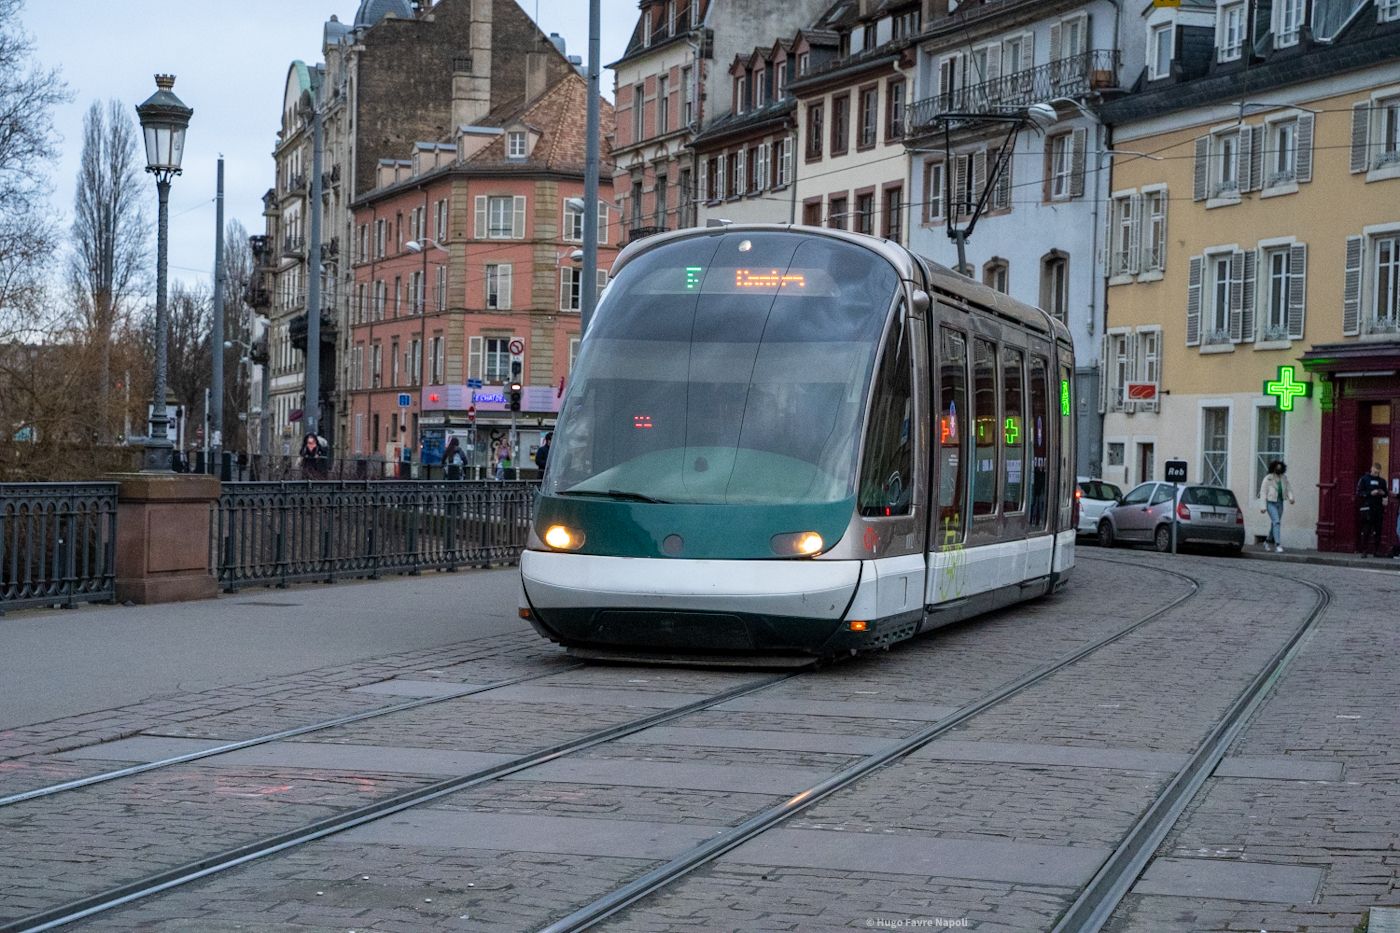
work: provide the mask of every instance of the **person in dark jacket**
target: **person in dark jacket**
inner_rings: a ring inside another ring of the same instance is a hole
[[[459,480],[463,478],[466,461],[466,456],[460,445],[459,439],[455,436],[450,439],[444,452],[442,461],[445,469],[445,477],[450,480]]]
[[[1382,527],[1387,495],[1386,483],[1381,476],[1381,464],[1374,464],[1369,474],[1362,475],[1357,484],[1356,493],[1359,509],[1360,531],[1360,550],[1363,557],[1381,556]]]
[[[551,431],[545,434],[543,442],[536,452],[535,457],[536,463],[542,474],[545,470],[552,442],[553,432]]]
[[[303,439],[299,453],[302,470],[305,478],[318,480],[327,478],[329,452],[325,439],[313,433],[308,432]]]

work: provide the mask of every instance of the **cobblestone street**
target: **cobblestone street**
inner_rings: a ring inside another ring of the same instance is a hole
[[[1356,930],[1373,906],[1400,904],[1400,756],[1392,668],[1400,574],[1082,548],[1076,577],[1062,594],[934,632],[883,653],[784,678],[753,671],[581,665],[525,630],[156,699],[15,728],[0,733],[0,797],[408,702],[419,705],[0,806],[0,922],[22,930],[34,917],[275,837],[455,780],[437,795],[87,919],[94,930],[524,930],[541,928],[912,736],[933,735],[856,781],[791,814],[604,920],[601,928],[632,931],[923,929],[1050,930],[1197,751],[1223,715],[1330,592],[1331,604],[1119,902],[1108,930]],[[434,603],[478,589],[491,576],[469,573],[435,579],[421,597]],[[996,691],[1041,671],[1008,697]],[[205,609],[239,612],[237,598]]]

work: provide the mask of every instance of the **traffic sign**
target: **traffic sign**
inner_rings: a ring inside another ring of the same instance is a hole
[[[476,413],[476,409],[475,405],[469,405],[466,411],[466,417],[469,424],[475,423]]]
[[[398,393],[398,406],[402,408],[407,408],[411,406],[412,402],[412,397],[410,393]]]
[[[1187,482],[1187,462],[1184,460],[1169,460],[1165,462],[1165,481],[1175,483],[1183,483]]]
[[[473,378],[467,380],[467,387],[477,389],[482,388],[484,384],[482,380]]]
[[[520,355],[524,353],[525,347],[524,339],[514,338],[509,342],[509,350],[512,355]]]

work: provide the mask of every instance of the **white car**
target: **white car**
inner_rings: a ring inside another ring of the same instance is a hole
[[[1083,535],[1096,535],[1098,531],[1099,521],[1105,511],[1119,502],[1123,495],[1121,489],[1115,485],[1098,479],[1081,478],[1078,482],[1075,495],[1078,506],[1078,523],[1076,527],[1077,533]]]

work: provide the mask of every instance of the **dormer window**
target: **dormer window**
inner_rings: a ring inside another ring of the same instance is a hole
[[[873,50],[876,46],[877,33],[876,24],[872,23],[865,26],[862,38],[862,49],[866,51]]]
[[[753,106],[755,110],[761,108],[766,104],[766,70],[761,67],[754,71]]]
[[[741,74],[735,79],[734,109],[737,114],[741,114],[745,112],[748,92],[748,78],[746,74]]]
[[[527,153],[527,142],[526,133],[522,131],[510,131],[507,135],[507,156],[511,159],[522,159],[526,157]]]
[[[1273,10],[1273,29],[1276,47],[1286,47],[1298,44],[1305,11],[1305,0],[1276,0]]]
[[[652,39],[652,22],[653,10],[649,8],[645,8],[642,15],[643,37],[643,46],[650,46]]]
[[[1237,60],[1241,57],[1244,37],[1245,7],[1243,0],[1221,5],[1218,13],[1216,46],[1218,51],[1218,61],[1225,62]]]
[[[1173,57],[1174,23],[1165,23],[1151,27],[1149,41],[1149,77],[1154,80],[1169,77]]]
[[[798,57],[798,76],[806,75],[810,69],[810,52],[803,52]]]

